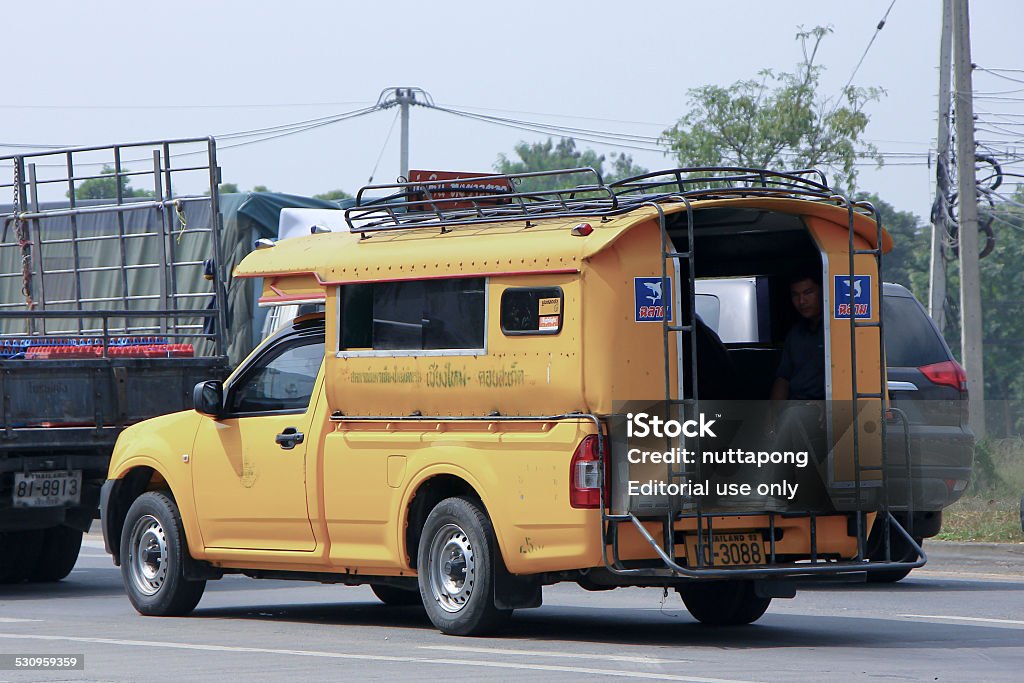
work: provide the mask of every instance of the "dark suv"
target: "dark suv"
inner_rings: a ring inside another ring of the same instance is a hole
[[[968,386],[966,374],[954,358],[936,326],[923,307],[906,288],[899,284],[885,283],[883,287],[883,308],[888,386],[891,407],[902,412],[906,423],[897,415],[888,424],[887,471],[890,491],[900,498],[894,507],[898,510],[907,510],[906,502],[912,502],[913,517],[906,511],[893,513],[915,538],[922,539],[936,535],[940,531],[943,510],[961,497],[968,483],[973,463],[974,435],[968,425]],[[897,581],[907,575],[908,570],[868,575],[876,581]],[[908,495],[905,453],[908,440],[914,496]],[[897,542],[892,551],[896,558],[910,550]],[[884,552],[877,537],[872,552],[879,556]]]
[[[887,474],[890,510],[917,541],[936,535],[941,528],[942,510],[960,498],[967,486],[973,462],[974,436],[968,425],[967,378],[924,308],[904,286],[885,282],[882,293],[888,388],[893,417],[887,426]],[[697,313],[728,348],[730,357],[754,385],[770,386],[779,361],[778,330],[786,326],[771,318],[771,284],[766,277],[699,279],[695,288]],[[916,559],[912,549],[898,533],[889,534],[891,559]],[[885,559],[884,542],[879,532],[869,539],[868,551],[873,559]],[[910,571],[870,572],[871,581],[892,582],[904,578]],[[906,453],[909,445],[912,491],[908,488]],[[789,311],[788,300],[776,308]]]

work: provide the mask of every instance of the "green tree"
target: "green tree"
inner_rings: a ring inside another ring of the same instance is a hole
[[[991,208],[980,204],[980,221],[993,220],[991,225],[995,238],[994,248],[989,255],[979,261],[983,327],[983,352],[987,426],[989,436],[1020,436],[1024,431],[1024,187]],[[947,296],[945,304],[947,323],[943,331],[947,342],[956,356],[961,357],[959,295],[960,283],[958,258],[951,251],[947,256]],[[983,234],[980,238],[980,246],[984,246],[986,241]],[[976,383],[979,379],[971,376],[968,380]]]
[[[921,302],[927,301],[930,258],[931,226],[924,223],[920,217],[910,211],[901,211],[875,194],[860,194],[855,199],[869,201],[878,211],[883,226],[893,238],[894,249],[882,258],[882,274],[885,281],[899,283],[910,289]]]
[[[240,189],[236,183],[221,183],[218,189],[221,194],[238,193]]]
[[[994,250],[979,262],[984,337],[985,396],[997,410],[986,410],[986,419],[991,435],[1015,436],[1024,431],[1024,187],[982,215],[983,222],[991,218],[995,241]],[[955,290],[951,281],[949,292],[959,292],[959,281]],[[980,236],[981,247],[985,245],[985,236]]]
[[[778,169],[823,168],[837,175],[838,185],[853,189],[857,174],[855,164],[860,157],[872,157],[882,163],[875,147],[859,139],[869,121],[864,106],[881,98],[882,89],[846,86],[837,99],[823,98],[817,92],[823,67],[815,62],[822,40],[832,29],[819,26],[811,30],[798,32],[803,58],[793,73],[761,70],[758,79],[740,80],[729,86],[707,85],[687,91],[691,108],[675,125],[663,132],[662,139],[674,153],[681,167],[708,166],[735,166]]]
[[[574,139],[563,137],[556,143],[550,138],[543,142],[528,143],[520,142],[513,148],[518,159],[513,159],[502,153],[494,165],[495,170],[504,174],[512,174],[589,167],[600,172],[605,183],[648,172],[643,168],[635,165],[630,155],[615,153],[610,154],[611,170],[607,172],[604,166],[606,157],[590,149],[578,150]],[[565,188],[567,183],[574,185],[594,182],[593,178],[581,174],[564,179],[546,177],[524,180],[518,189],[525,191],[539,191]]]
[[[340,189],[336,189],[327,192],[313,195],[313,198],[317,199],[333,201],[343,200],[352,198],[352,195]]]
[[[252,188],[251,192],[261,192],[266,193],[271,191],[267,186],[263,185],[257,185]]]
[[[117,197],[118,180],[115,176],[116,168],[105,164],[100,171],[100,175],[110,177],[101,177],[89,178],[76,187],[75,194],[77,200],[96,199],[112,199]],[[130,169],[122,169],[120,180],[122,198],[137,197],[151,197],[155,194],[151,191],[132,188],[130,184],[130,178],[123,174],[128,173]],[[69,197],[70,193],[64,193]]]

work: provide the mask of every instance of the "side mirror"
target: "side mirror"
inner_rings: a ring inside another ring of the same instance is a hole
[[[201,414],[216,418],[220,416],[223,412],[223,387],[222,382],[215,380],[208,380],[196,384],[193,391],[193,406],[195,410]]]

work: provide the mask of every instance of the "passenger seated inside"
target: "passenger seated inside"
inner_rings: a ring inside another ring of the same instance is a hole
[[[801,318],[786,337],[771,393],[773,423],[770,431],[778,444],[798,450],[809,450],[819,463],[827,453],[825,441],[825,361],[824,314],[821,298],[821,272],[808,269],[790,278],[790,298]]]

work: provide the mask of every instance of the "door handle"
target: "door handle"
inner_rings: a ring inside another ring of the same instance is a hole
[[[304,434],[293,427],[289,427],[284,429],[282,433],[276,435],[275,441],[282,449],[287,450],[294,449],[296,445],[303,443],[304,439]]]

